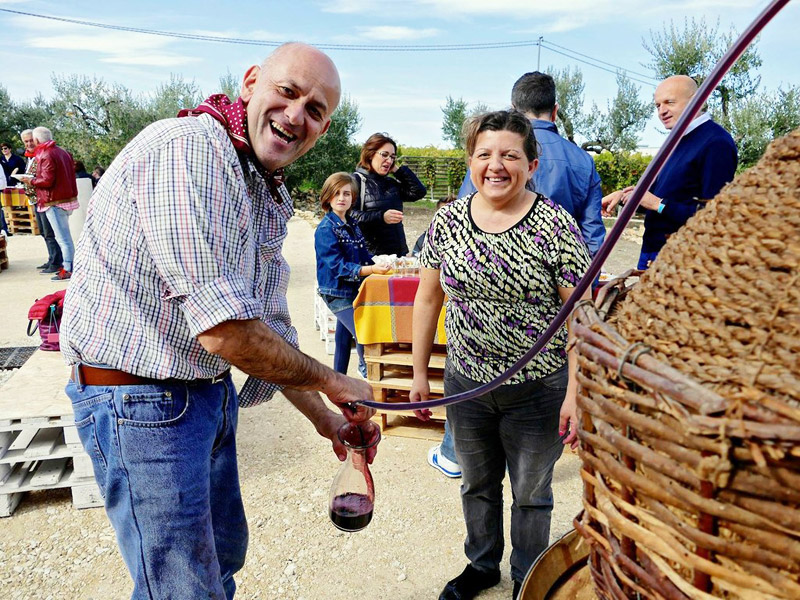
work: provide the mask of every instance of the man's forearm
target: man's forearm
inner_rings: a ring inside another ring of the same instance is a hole
[[[199,335],[198,339],[206,350],[223,358],[249,375],[281,385],[290,385],[299,390],[318,390],[327,394],[329,388],[336,375],[333,371],[293,347],[260,320],[245,320],[243,321],[226,321]]]
[[[286,397],[294,406],[299,411],[313,424],[318,433],[326,437],[332,435],[328,426],[332,418],[339,418],[336,413],[328,408],[319,394],[312,391],[301,390],[294,387],[285,387],[283,393]]]

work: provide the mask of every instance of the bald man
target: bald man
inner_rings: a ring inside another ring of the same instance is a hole
[[[736,146],[730,134],[703,112],[690,123],[683,136],[651,187],[644,195],[640,205],[646,210],[642,247],[638,264],[638,269],[646,269],[656,257],[670,235],[675,232],[726,184],[733,179],[738,161]],[[672,130],[697,90],[697,85],[693,79],[683,74],[667,78],[655,89],[654,100],[658,116],[666,129]],[[603,214],[608,217],[619,202],[625,203],[632,193],[633,186],[613,193],[603,198]]]
[[[335,433],[347,420],[367,420],[373,411],[343,409],[344,415],[326,408],[318,390],[338,405],[372,397],[370,385],[335,372],[299,351],[286,300],[289,270],[281,251],[293,205],[281,178],[282,169],[306,153],[327,130],[340,97],[340,77],[330,58],[313,47],[294,42],[280,47],[261,65],[252,66],[244,75],[240,98],[233,102],[223,95],[212,96],[196,108],[149,126],[124,148],[101,179],[92,196],[65,303],[60,340],[62,352],[74,369],[67,387],[81,440],[92,461],[96,478],[123,557],[133,579],[132,599],[232,599],[236,588],[233,576],[244,564],[248,533],[239,484],[235,437],[239,407],[265,402],[279,389],[332,445],[341,461],[347,453]],[[231,364],[250,376],[238,394],[230,378]]]

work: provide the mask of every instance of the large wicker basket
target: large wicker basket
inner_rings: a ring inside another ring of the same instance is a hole
[[[591,567],[597,595],[604,599],[765,598],[800,599],[800,319],[800,131],[774,143],[760,164],[738,178],[667,243],[659,258],[619,306],[611,320],[605,320],[608,308],[585,304],[576,309],[573,322],[579,358],[579,413],[585,513],[575,524],[592,546]]]

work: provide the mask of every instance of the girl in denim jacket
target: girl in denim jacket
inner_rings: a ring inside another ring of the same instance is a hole
[[[351,344],[355,336],[352,304],[357,294],[362,278],[374,273],[383,274],[388,271],[388,267],[373,264],[372,256],[367,249],[363,235],[357,224],[349,215],[357,188],[352,176],[345,172],[337,172],[328,177],[323,186],[320,199],[322,208],[326,213],[315,231],[315,247],[317,262],[317,279],[320,295],[337,319],[335,338],[334,371],[346,374],[349,363]],[[364,360],[363,346],[355,341],[359,362],[358,372],[366,379],[366,364]]]

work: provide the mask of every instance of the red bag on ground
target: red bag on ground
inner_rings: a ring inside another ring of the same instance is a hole
[[[59,330],[63,307],[63,302],[66,290],[61,290],[35,301],[28,313],[29,322],[27,332],[28,336],[33,336],[38,329],[42,342],[38,349],[48,351],[59,351]]]

